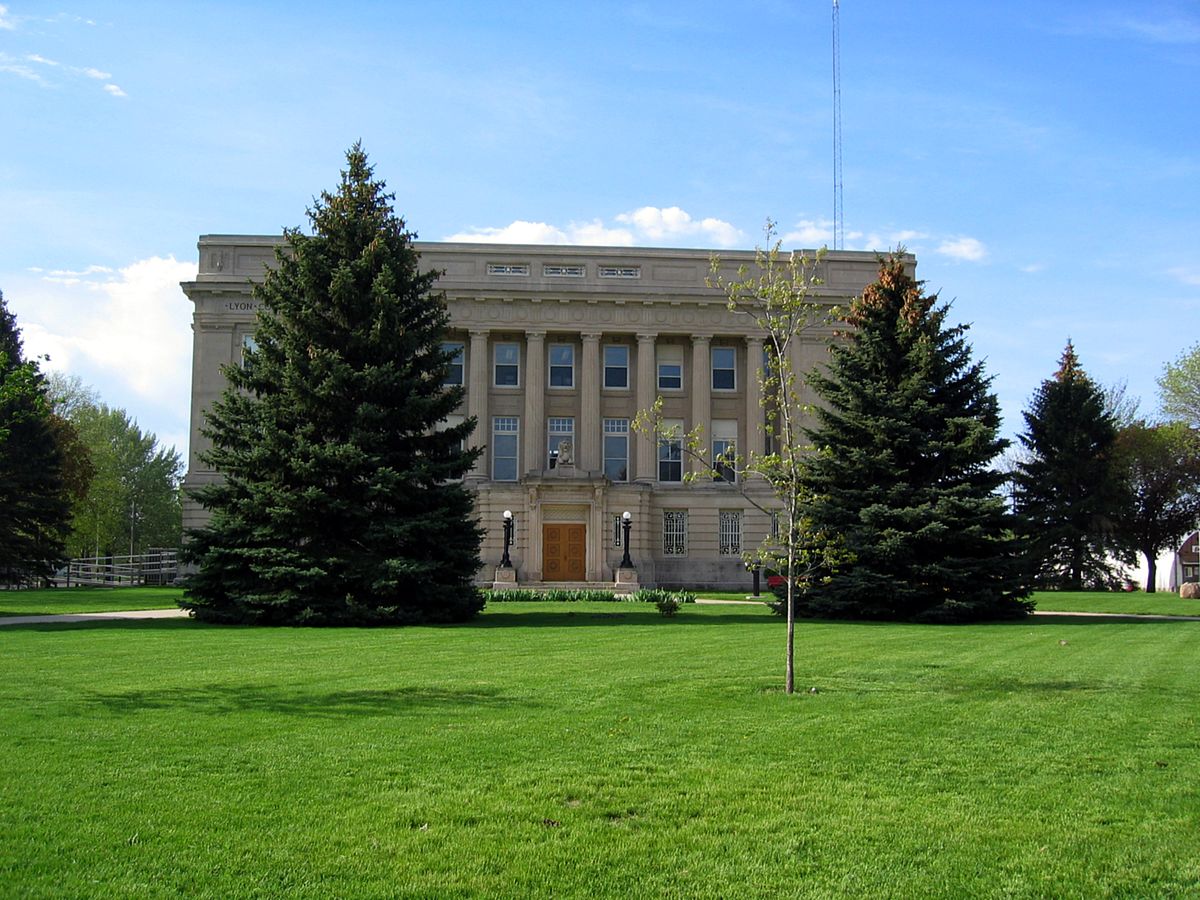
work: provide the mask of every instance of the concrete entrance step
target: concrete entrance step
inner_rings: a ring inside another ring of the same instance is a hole
[[[507,587],[514,589],[545,591],[550,590],[585,590],[608,591],[619,594],[633,593],[636,587],[629,584],[618,584],[610,581],[597,582],[552,581],[550,582],[521,582]]]

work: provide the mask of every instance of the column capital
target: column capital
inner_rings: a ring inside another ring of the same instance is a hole
[[[706,343],[710,343],[712,339],[711,336],[705,335],[692,335],[691,339],[694,345],[699,344]]]
[[[657,337],[657,333],[637,333],[636,336],[638,342],[643,344],[646,343],[652,343],[656,341]]]
[[[598,343],[602,336],[602,332],[590,331],[580,332],[581,337],[584,342],[594,342]]]
[[[748,347],[752,348],[756,346],[756,345],[760,347],[766,342],[763,337],[759,336],[747,335],[745,339]]]
[[[527,341],[544,340],[547,334],[546,330],[526,330],[525,335]]]
[[[472,338],[488,338],[491,332],[491,328],[485,328],[473,327],[469,329],[469,333]]]

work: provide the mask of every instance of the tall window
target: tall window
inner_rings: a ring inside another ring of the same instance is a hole
[[[658,438],[658,481],[663,482],[682,482],[682,420],[663,420],[663,426],[665,433]]]
[[[720,511],[719,516],[719,554],[723,556],[738,556],[741,552],[742,516],[741,511]]]
[[[443,384],[447,386],[458,386],[463,385],[465,356],[465,344],[457,342],[447,342],[441,344],[441,348],[444,353],[451,354],[451,359],[448,371]]]
[[[603,419],[603,430],[604,475],[614,482],[624,482],[628,480],[629,419]]]
[[[663,552],[665,556],[684,556],[687,552],[687,536],[688,514],[686,510],[663,510]]]
[[[736,471],[734,467],[734,461],[736,453],[736,444],[737,424],[736,420],[712,420],[712,459],[713,480],[719,482],[727,482],[732,483],[736,481]]]
[[[657,346],[656,350],[657,360],[657,382],[659,390],[681,390],[683,375],[683,346],[666,344]]]
[[[248,354],[252,354],[258,350],[258,345],[254,335],[250,334],[243,335],[240,365],[244,369],[249,370],[250,364]]]
[[[550,344],[549,349],[549,383],[550,387],[570,388],[574,386],[574,346],[567,344]]]
[[[495,343],[494,348],[494,385],[499,386],[518,386],[520,382],[519,377],[520,352],[518,343]]]
[[[464,416],[456,414],[449,415],[434,426],[434,431],[445,431],[462,425],[465,420]],[[458,442],[458,449],[460,452],[466,448],[466,439],[464,438]]]
[[[713,347],[711,353],[712,383],[712,390],[736,391],[736,350],[731,347]]]
[[[570,417],[552,417],[548,419],[547,440],[548,455],[547,468],[553,469],[560,465],[574,465],[574,419]]]
[[[518,474],[518,417],[497,416],[493,418],[492,453],[492,478],[496,481],[516,481]]]
[[[604,349],[604,380],[603,387],[608,388],[629,388],[629,347],[622,345],[606,345]]]

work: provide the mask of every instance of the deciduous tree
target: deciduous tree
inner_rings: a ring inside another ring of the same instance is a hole
[[[1146,592],[1156,591],[1156,559],[1162,551],[1178,547],[1183,538],[1200,523],[1200,434],[1185,423],[1177,422],[1159,425],[1133,424],[1122,429],[1117,436],[1115,457],[1124,492],[1116,517],[1117,537],[1128,549],[1143,554],[1148,567]]]
[[[476,423],[438,428],[462,401],[463,389],[443,387],[450,360],[440,346],[448,322],[444,297],[432,290],[438,273],[421,270],[412,238],[358,144],[350,150],[339,188],[322,194],[309,213],[312,235],[288,229],[274,269],[254,292],[261,304],[255,348],[248,353],[246,367],[225,369],[230,384],[209,414],[204,432],[213,442],[206,458],[225,478],[196,494],[212,521],[191,537],[190,554],[198,567],[183,605],[207,621],[329,625],[462,620],[478,612],[484,601],[473,585],[481,536],[470,495],[460,481],[480,451],[462,447]]]
[[[782,611],[786,617],[785,662],[785,693],[794,693],[795,619],[798,598],[811,587],[819,572],[833,571],[844,558],[839,538],[814,526],[807,514],[803,479],[808,451],[800,426],[805,407],[800,401],[796,374],[793,369],[794,350],[814,328],[827,324],[833,310],[816,297],[821,258],[783,252],[772,222],[767,222],[766,247],[756,250],[754,266],[739,266],[735,278],[729,278],[719,257],[713,257],[709,284],[724,291],[728,310],[748,318],[763,337],[767,364],[758,370],[758,386],[771,452],[756,454],[732,453],[713,460],[706,451],[708,444],[698,427],[685,437],[664,433],[660,397],[653,410],[641,411],[634,427],[649,437],[681,438],[681,447],[705,465],[703,476],[728,479],[732,470],[744,496],[763,512],[773,516],[778,526],[761,547],[744,554],[748,564],[780,572],[785,578]],[[766,484],[775,500],[767,507],[761,494],[751,488]]]
[[[1182,354],[1174,361],[1166,365],[1158,383],[1162,413],[1169,419],[1185,422],[1200,429],[1200,343]]]

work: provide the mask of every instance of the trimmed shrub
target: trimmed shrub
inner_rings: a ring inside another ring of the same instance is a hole
[[[618,598],[614,592],[599,590],[564,590],[554,589],[542,591],[527,589],[510,589],[490,592],[487,596],[489,602],[566,602],[615,602]]]

